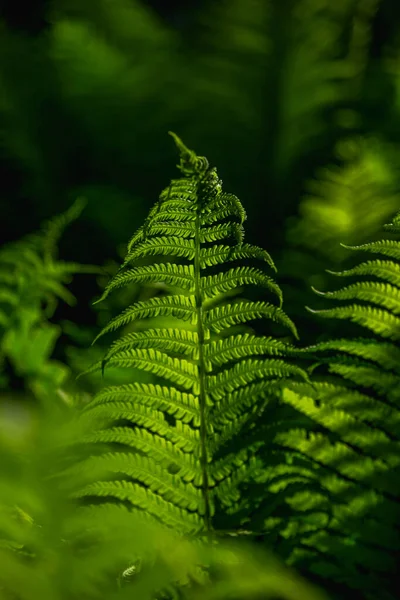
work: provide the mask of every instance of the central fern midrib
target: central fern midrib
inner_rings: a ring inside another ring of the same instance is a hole
[[[206,410],[206,372],[204,356],[204,344],[205,340],[203,324],[203,301],[201,287],[200,262],[200,216],[201,206],[198,206],[196,216],[195,239],[194,273],[195,283],[195,298],[197,318],[197,328],[199,348],[198,368],[199,372],[200,387],[199,396],[200,423],[201,465],[203,486],[202,491],[204,502],[204,515],[205,529],[207,534],[211,532],[212,528],[211,519],[211,511],[209,493],[209,484],[207,467],[208,461]]]

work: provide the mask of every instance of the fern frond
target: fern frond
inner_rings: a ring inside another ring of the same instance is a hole
[[[280,71],[284,73],[281,84],[282,88],[279,105],[280,128],[274,168],[284,177],[301,153],[301,149],[315,144],[318,148],[318,141],[327,130],[328,126],[324,112],[328,108],[335,116],[335,120],[346,129],[353,129],[359,117],[352,109],[343,110],[343,105],[352,104],[359,94],[368,59],[369,47],[371,40],[371,23],[379,4],[379,0],[364,0],[353,2],[330,3],[325,0],[299,0],[290,7],[281,10],[277,7],[277,14],[284,23],[275,23],[275,27],[280,27],[278,45],[284,43],[283,47],[278,46],[279,50],[283,50],[283,65],[278,61]],[[340,33],[345,29],[350,33],[346,39],[346,48],[344,57],[341,51]]]
[[[69,282],[71,275],[78,273],[98,273],[102,272],[99,267],[74,263],[67,263],[56,259],[55,252],[55,245],[65,227],[80,215],[86,203],[82,198],[78,198],[66,212],[43,224],[41,232],[29,235],[19,241],[10,243],[4,246],[0,253],[0,285],[3,290],[2,284],[12,287],[15,291],[26,304],[40,302],[41,300],[54,301],[57,297],[69,304],[74,304],[75,299],[64,284]]]
[[[325,318],[350,320],[372,331],[375,337],[342,338],[323,341],[300,350],[299,355],[303,354],[317,361],[310,369],[316,374],[313,389],[306,383],[290,382],[283,393],[283,400],[317,425],[317,430],[306,437],[302,430],[278,433],[277,440],[306,456],[317,466],[321,483],[332,495],[333,520],[328,528],[306,541],[312,571],[328,573],[336,580],[342,580],[355,589],[362,589],[367,599],[376,598],[381,588],[385,588],[387,579],[394,576],[396,558],[400,553],[399,535],[400,465],[400,311],[399,294],[400,242],[395,240],[382,240],[350,248],[355,250],[386,255],[392,260],[376,260],[365,262],[346,271],[332,273],[342,277],[362,276],[364,280],[332,292],[315,292],[327,299],[347,302],[344,306],[310,312]],[[373,573],[374,585],[369,589],[357,578],[356,572],[361,569]],[[398,213],[393,220],[393,233],[397,233]],[[337,566],[332,570],[331,559],[334,555]]]
[[[58,326],[48,323],[47,319],[52,316],[59,299],[72,306],[77,301],[67,287],[73,275],[77,273],[101,273],[101,269],[95,266],[61,261],[56,258],[56,244],[63,230],[68,224],[79,216],[85,204],[83,198],[78,198],[74,204],[64,213],[45,223],[41,231],[4,246],[0,251],[0,364],[6,358],[11,364],[16,374],[25,380],[25,386],[38,398],[52,397],[67,377],[68,369],[65,365],[49,359],[61,330]]]
[[[255,418],[269,405],[276,405],[283,382],[289,378],[309,380],[306,373],[290,361],[296,350],[291,344],[278,338],[234,332],[233,327],[263,318],[279,325],[297,337],[295,325],[282,309],[282,293],[275,281],[265,273],[263,267],[275,268],[272,258],[262,249],[243,242],[245,212],[237,197],[223,192],[217,172],[204,157],[199,157],[172,134],[180,151],[181,179],[173,180],[150,211],[145,223],[129,242],[127,254],[120,270],[109,282],[99,302],[114,290],[130,283],[163,281],[167,286],[166,295],[134,303],[109,322],[95,339],[124,327],[123,335],[113,342],[103,360],[93,366],[90,371],[114,366],[150,372],[157,377],[155,385],[141,383],[108,387],[98,393],[83,411],[82,419],[90,430],[83,442],[95,446],[115,445],[123,451],[106,458],[100,450],[83,469],[89,481],[78,494],[87,500],[112,498],[128,503],[133,509],[148,512],[168,525],[193,534],[213,533],[220,506],[238,507],[239,487],[262,470],[265,459],[256,455],[262,444],[251,441],[236,457],[227,447],[238,440],[253,427]],[[236,299],[247,285],[271,296],[278,305],[262,300]],[[154,255],[155,264],[132,267],[133,261]],[[142,320],[148,318],[169,318],[164,328]],[[259,261],[259,267],[239,264],[242,259]],[[96,475],[106,464],[109,473],[101,478]],[[135,331],[137,320],[141,320],[140,331]]]
[[[368,138],[349,138],[340,141],[336,147],[336,155],[342,164],[318,170],[315,178],[307,182],[307,194],[302,201],[300,208],[302,219],[296,219],[288,229],[288,241],[294,244],[301,244],[312,252],[316,252],[333,264],[342,262],[346,254],[341,249],[362,248],[373,247],[374,243],[365,245],[361,244],[372,235],[398,207],[399,201],[396,185],[396,173],[389,159],[389,148],[379,140]],[[379,251],[379,241],[375,250]],[[389,246],[391,242],[383,242]]]

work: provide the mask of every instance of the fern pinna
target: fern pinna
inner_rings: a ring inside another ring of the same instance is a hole
[[[320,427],[307,437],[299,430],[285,437],[285,444],[313,460],[322,485],[332,494],[332,519],[328,527],[308,538],[295,560],[298,567],[303,560],[319,575],[346,584],[355,590],[362,591],[362,598],[392,600],[398,597],[398,581],[395,576],[400,559],[400,292],[400,240],[384,239],[348,249],[373,254],[373,259],[362,262],[349,270],[332,273],[340,277],[357,278],[355,282],[334,292],[316,292],[328,299],[345,301],[344,305],[312,312],[323,318],[346,319],[369,330],[369,336],[332,339],[300,350],[300,354],[313,358],[313,387],[299,382],[289,382],[283,394],[284,401],[308,417]],[[394,234],[400,234],[400,212],[385,229]]]
[[[281,308],[282,298],[279,286],[260,267],[230,266],[237,260],[254,259],[274,269],[273,261],[266,251],[243,242],[244,209],[236,196],[223,192],[215,168],[210,168],[207,159],[187,149],[175,134],[171,134],[179,148],[182,177],[175,180],[163,191],[144,224],[130,240],[126,257],[120,270],[109,283],[100,301],[112,291],[131,282],[166,282],[170,287],[168,294],[135,303],[110,322],[96,338],[147,317],[167,316],[173,326],[128,332],[113,343],[103,361],[89,370],[114,366],[143,369],[162,379],[162,383],[142,383],[108,386],[98,393],[84,410],[82,421],[97,429],[85,436],[85,441],[100,447],[104,444],[119,445],[116,452],[97,452],[85,463],[84,470],[94,479],[77,494],[89,501],[116,499],[126,502],[134,509],[142,510],[182,533],[211,534],[217,507],[233,513],[240,505],[239,484],[259,472],[262,465],[256,454],[263,442],[254,439],[246,446],[242,436],[252,428],[252,422],[277,395],[285,377],[307,377],[302,369],[287,360],[293,348],[287,340],[257,335],[245,323],[264,317],[287,329],[296,337],[295,326]],[[266,288],[274,301],[240,299],[236,296],[245,283]],[[151,256],[165,257],[163,262],[131,267],[135,260]],[[175,257],[184,264],[171,263],[167,257]],[[100,471],[109,475],[95,480]]]

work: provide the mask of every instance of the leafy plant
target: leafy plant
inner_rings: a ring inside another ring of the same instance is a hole
[[[164,281],[172,288],[167,295],[129,306],[122,314],[112,319],[96,339],[140,318],[167,315],[176,318],[176,326],[129,333],[113,342],[107,355],[92,368],[106,370],[111,364],[126,368],[139,367],[156,375],[161,383],[108,386],[97,394],[81,415],[91,432],[80,442],[91,445],[93,454],[77,468],[86,483],[77,495],[89,503],[120,502],[187,535],[214,539],[228,534],[236,536],[257,535],[280,552],[286,561],[339,584],[345,584],[370,596],[358,568],[372,569],[374,562],[384,567],[371,546],[349,563],[348,554],[358,541],[361,516],[378,503],[382,493],[371,473],[372,462],[386,464],[379,456],[383,447],[396,463],[397,446],[388,433],[364,424],[362,449],[357,450],[358,428],[349,431],[349,424],[356,425],[363,418],[354,412],[357,404],[350,404],[342,440],[330,435],[312,400],[302,399],[299,392],[304,390],[319,402],[321,382],[309,382],[299,366],[292,364],[294,357],[310,357],[310,350],[297,350],[287,338],[260,336],[242,325],[263,315],[285,326],[296,336],[296,328],[281,309],[282,295],[275,282],[255,267],[230,265],[234,261],[260,257],[273,266],[270,256],[259,248],[243,243],[244,212],[237,198],[223,192],[216,171],[174,137],[181,153],[180,168],[184,177],[172,181],[128,245],[128,253],[118,274],[110,281],[102,297],[133,281]],[[348,290],[349,295],[378,300],[393,308],[397,292],[371,284],[362,284]],[[239,299],[238,293],[246,283],[264,287],[278,297],[279,307],[263,301]],[[377,331],[387,331],[395,324],[394,317],[377,315],[371,310],[368,322],[380,322]],[[162,257],[156,264],[130,268],[133,261],[148,255]],[[373,273],[381,271],[394,282],[396,266],[378,264]],[[342,359],[334,368],[349,377],[357,371]],[[365,309],[350,306],[343,314],[364,320]],[[339,396],[343,403],[352,391],[342,385]],[[394,538],[387,528],[387,547],[393,550]],[[376,381],[389,379],[382,371],[374,370]],[[359,452],[370,453],[361,464],[355,464]],[[348,347],[360,352],[360,343],[348,341]],[[358,383],[366,373],[366,365],[357,373]],[[222,292],[232,292],[231,298],[218,298]],[[379,438],[386,439],[389,446],[378,446]],[[377,589],[380,579],[376,574],[372,588]],[[387,384],[395,395],[394,379]],[[294,412],[285,412],[284,406],[295,408]],[[331,429],[337,437],[340,432],[331,424]],[[171,263],[169,256],[179,260],[179,264]],[[355,479],[351,484],[343,481],[347,477]],[[389,496],[398,493],[392,486]]]
[[[313,386],[291,381],[283,394],[283,400],[320,425],[320,431],[306,438],[301,430],[284,442],[313,461],[322,484],[332,495],[332,519],[326,529],[309,538],[294,562],[300,565],[303,559],[314,571],[335,580],[345,582],[356,590],[362,590],[365,598],[395,598],[397,586],[393,579],[389,589],[386,583],[394,572],[400,556],[399,534],[400,500],[399,474],[400,464],[400,318],[399,288],[400,284],[400,241],[393,239],[384,239],[354,247],[342,245],[350,250],[372,255],[372,259],[360,263],[348,270],[328,273],[349,279],[354,282],[334,292],[314,291],[326,299],[342,301],[342,305],[322,310],[308,310],[323,318],[352,320],[359,328],[368,329],[370,337],[334,338],[299,350],[316,361],[308,371],[314,373]],[[384,229],[394,234],[400,234],[400,212]]]
[[[71,598],[125,597],[136,592],[141,598],[219,598],[262,593],[293,598],[317,594],[279,570],[281,591],[269,576],[257,580],[261,566],[252,549],[249,564],[245,540],[254,539],[275,550],[285,563],[330,588],[335,599],[361,593],[363,600],[394,600],[396,560],[400,554],[398,541],[399,493],[397,478],[400,463],[399,438],[399,242],[394,239],[372,241],[354,249],[386,257],[364,262],[336,275],[362,279],[336,292],[318,293],[324,297],[355,303],[316,312],[323,317],[345,319],[369,329],[373,337],[342,337],[299,348],[296,327],[282,308],[282,291],[261,266],[276,269],[269,253],[244,241],[245,210],[236,196],[223,192],[216,170],[172,134],[180,153],[181,178],[172,180],[128,244],[126,256],[96,304],[127,285],[163,285],[161,295],[134,296],[131,304],[104,326],[96,338],[114,336],[103,359],[95,363],[86,373],[102,372],[105,377],[111,368],[151,375],[154,381],[120,379],[100,389],[88,403],[79,407],[47,403],[45,412],[14,452],[16,445],[0,426],[3,459],[0,525],[5,573],[0,575],[0,598],[66,597]],[[400,232],[400,212],[386,227],[394,237]],[[12,329],[12,316],[6,316],[5,335]],[[271,334],[260,334],[259,320]],[[243,560],[239,573],[229,567]],[[238,577],[223,582],[220,574]],[[234,547],[234,563],[227,556]],[[227,538],[237,543],[227,547]]]
[[[336,145],[335,156],[339,164],[319,169],[314,179],[306,182],[306,193],[299,204],[299,216],[287,220],[285,246],[276,262],[281,279],[288,310],[295,320],[303,341],[306,337],[308,343],[315,341],[316,330],[314,317],[304,311],[304,306],[313,300],[311,286],[324,290],[330,283],[325,269],[351,268],[354,256],[345,245],[357,245],[378,237],[381,227],[400,205],[400,198],[397,185],[399,166],[394,147],[373,137],[350,137],[342,140]],[[335,324],[326,323],[323,335],[328,336],[334,333]]]
[[[275,268],[268,253],[243,241],[244,210],[237,197],[223,192],[215,168],[210,168],[206,159],[187,149],[178,137],[172,134],[181,153],[180,168],[184,177],[172,181],[151,211],[147,220],[129,242],[127,255],[119,272],[112,278],[99,302],[112,291],[130,283],[162,281],[170,285],[170,292],[163,296],[134,303],[108,324],[96,338],[143,317],[174,317],[175,327],[155,328],[150,325],[147,329],[127,334],[115,341],[102,362],[94,365],[92,369],[106,369],[110,366],[142,369],[156,375],[161,381],[155,385],[138,383],[105,387],[88,405],[82,416],[93,432],[85,439],[92,444],[117,443],[123,451],[94,456],[81,467],[93,474],[106,466],[112,477],[106,481],[95,480],[80,493],[89,499],[114,497],[128,503],[134,509],[147,512],[182,533],[209,535],[214,531],[213,519],[219,507],[230,514],[241,510],[239,486],[262,473],[263,463],[255,441],[234,452],[231,447],[249,432],[257,415],[272,405],[285,377],[306,377],[302,370],[287,360],[293,348],[291,344],[276,337],[259,337],[242,324],[264,317],[290,330],[293,336],[297,335],[294,325],[281,308],[282,298],[278,285],[258,267],[229,266],[245,259],[259,260]],[[238,299],[240,288],[248,283],[265,289],[278,299],[278,305],[265,301]],[[162,257],[156,264],[129,268],[134,261],[149,255]],[[170,262],[169,257],[179,258],[180,264]]]
[[[44,400],[57,394],[65,398],[62,388],[69,374],[68,368],[61,362],[50,359],[55,343],[61,332],[60,326],[49,322],[60,299],[71,306],[77,301],[65,285],[69,283],[74,273],[98,273],[102,271],[96,266],[61,261],[57,259],[56,246],[58,240],[66,226],[79,216],[85,205],[84,198],[78,198],[74,204],[64,213],[45,223],[41,232],[28,235],[23,239],[4,246],[0,252],[0,375],[3,387],[10,387],[10,375],[19,378],[34,397]]]
[[[125,508],[108,503],[101,506],[80,506],[71,496],[79,486],[79,480],[73,473],[74,462],[85,458],[85,453],[71,451],[83,432],[74,407],[55,402],[52,407],[49,403],[40,418],[31,424],[28,434],[18,440],[0,427],[0,562],[0,600],[52,600],[56,598],[98,600],[105,598],[119,600],[135,597],[144,600],[164,599],[168,597],[196,600],[235,598],[248,600],[262,597],[271,600],[278,596],[284,600],[326,600],[325,595],[268,554],[247,544],[226,541],[217,545],[182,537],[177,533]]]

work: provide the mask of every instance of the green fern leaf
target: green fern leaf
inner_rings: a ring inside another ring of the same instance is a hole
[[[309,418],[316,426],[316,431],[308,435],[300,429],[280,432],[277,437],[283,445],[309,457],[318,470],[321,483],[331,494],[333,518],[329,527],[307,540],[308,550],[313,559],[308,559],[312,570],[327,573],[336,580],[344,580],[355,589],[363,589],[365,597],[372,600],[378,596],[396,570],[394,557],[400,552],[398,533],[400,488],[398,475],[400,471],[400,340],[399,297],[400,242],[395,240],[382,240],[350,248],[359,251],[383,254],[392,260],[376,260],[365,262],[346,271],[333,273],[337,276],[363,276],[362,281],[332,292],[315,292],[330,300],[355,301],[335,308],[310,312],[325,318],[350,320],[372,332],[376,337],[349,339],[341,338],[320,342],[302,349],[297,353],[319,361],[311,366],[315,379],[312,387],[306,383],[290,381],[283,393],[283,401]],[[375,583],[368,590],[355,573],[361,569],[373,573]],[[393,220],[392,233],[398,233],[399,212]],[[337,567],[332,568],[331,557],[335,557]]]
[[[79,216],[85,204],[84,199],[78,198],[74,204],[64,213],[43,224],[40,232],[29,235],[20,240],[5,245],[0,252],[0,369],[2,369],[5,358],[10,362],[15,373],[25,380],[25,387],[39,400],[59,394],[60,386],[67,378],[69,369],[64,365],[49,359],[55,343],[61,332],[59,327],[46,321],[53,315],[60,299],[72,307],[77,301],[67,287],[74,273],[102,273],[101,269],[95,266],[57,260],[56,244],[64,229],[68,224]]]
[[[78,494],[83,498],[122,501],[186,533],[211,534],[220,506],[239,509],[242,483],[257,477],[265,466],[264,459],[257,454],[263,443],[251,441],[235,454],[227,447],[253,427],[254,420],[268,405],[276,405],[284,381],[289,378],[308,380],[307,373],[289,361],[296,349],[288,342],[278,338],[235,332],[234,327],[263,318],[277,324],[297,337],[295,325],[282,309],[282,294],[278,285],[264,270],[265,264],[276,271],[272,258],[264,250],[243,242],[245,212],[238,198],[224,192],[215,169],[209,167],[208,161],[186,148],[176,134],[172,135],[180,151],[181,178],[171,181],[149,213],[145,223],[131,239],[121,268],[108,284],[99,302],[113,291],[131,283],[164,282],[167,290],[166,295],[134,303],[109,322],[95,339],[124,327],[122,335],[113,342],[103,360],[93,365],[89,371],[117,366],[124,369],[138,369],[152,373],[157,378],[154,384],[138,383],[107,387],[98,393],[82,412],[81,419],[88,431],[84,438],[86,445],[118,447],[122,452],[107,454],[98,451],[82,468],[81,475],[89,479]],[[272,296],[271,302],[235,298],[247,286]],[[144,320],[148,318],[169,317],[165,328]],[[134,261],[154,256],[154,264],[134,266]],[[259,267],[239,264],[243,258],[259,261]]]

